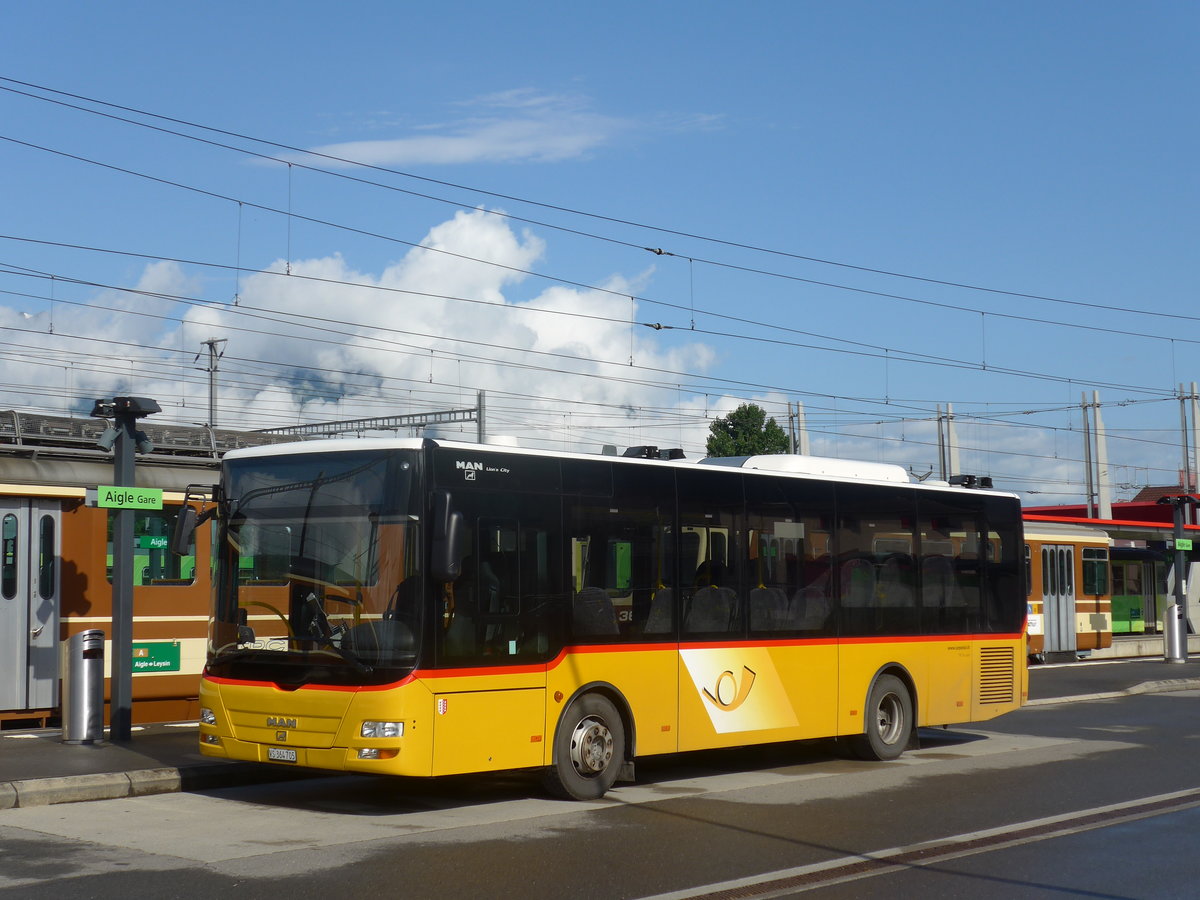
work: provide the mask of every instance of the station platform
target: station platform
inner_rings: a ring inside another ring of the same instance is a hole
[[[0,809],[200,790],[313,776],[315,771],[262,764],[225,761],[203,757],[199,752],[196,722],[135,726],[129,742],[115,742],[107,739],[91,744],[67,744],[58,728],[0,731]],[[1110,698],[1152,692],[1200,689],[1200,648],[1195,647],[1185,662],[1164,661],[1160,642],[1156,657],[1095,658],[1064,664],[1032,665],[1029,670],[1029,706]]]
[[[1113,635],[1112,646],[1086,652],[1086,659],[1118,659],[1162,657],[1165,652],[1165,642],[1163,635]],[[1188,656],[1200,655],[1200,635],[1188,635]]]

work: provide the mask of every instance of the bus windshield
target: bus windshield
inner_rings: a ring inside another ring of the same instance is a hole
[[[211,674],[295,683],[383,683],[413,669],[418,655],[421,617],[417,494],[412,488],[415,458],[410,452],[348,451],[227,460],[222,477],[226,511],[220,519],[207,668]]]

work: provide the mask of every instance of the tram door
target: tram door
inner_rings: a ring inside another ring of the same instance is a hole
[[[1071,652],[1077,649],[1076,638],[1074,564],[1075,547],[1069,545],[1042,545],[1043,614],[1045,641],[1044,652]]]
[[[0,711],[48,710],[58,706],[58,673],[60,550],[60,510],[57,503],[23,498],[0,498]]]

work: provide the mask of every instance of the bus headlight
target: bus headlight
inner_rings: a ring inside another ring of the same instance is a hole
[[[400,721],[363,721],[360,734],[364,738],[393,738],[402,737],[404,732],[404,723]]]
[[[205,725],[216,726],[216,717],[212,709],[202,707],[200,710],[199,719],[200,723]]]

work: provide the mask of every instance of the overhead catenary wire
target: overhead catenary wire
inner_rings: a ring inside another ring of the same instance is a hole
[[[1157,395],[1168,395],[1162,389],[1035,372],[950,358],[943,355],[923,354],[786,328],[779,330],[808,335],[853,347],[870,349],[836,349],[836,352],[939,367],[971,370],[1095,388],[1115,388]],[[540,308],[529,305],[499,305],[486,301],[360,282],[348,282],[293,272],[279,273],[268,270],[256,270],[260,276],[278,276],[324,284],[479,304],[506,311],[550,314],[625,324],[621,317]],[[0,239],[160,261],[226,270],[233,269],[231,265],[61,242],[40,240],[0,233]],[[773,338],[702,329],[689,329],[689,333],[832,353],[835,349]],[[57,275],[58,281],[71,281],[77,284],[136,294],[145,292],[131,288]],[[9,274],[27,274],[21,266],[0,262],[0,266],[9,266]],[[189,302],[212,305],[225,305],[193,298]],[[51,278],[51,274],[42,272],[33,277]],[[236,311],[244,314],[245,307],[237,307]],[[460,342],[465,339],[442,339]],[[736,319],[730,315],[718,317]],[[316,320],[320,317],[302,317]]]
[[[1200,321],[1200,316],[1194,316],[1060,298],[1028,292],[1022,292],[844,262],[693,233],[667,227],[648,224],[455,183],[393,168],[340,157],[271,140],[94,98],[0,75],[0,81],[129,113],[210,133],[219,134],[291,153],[353,167],[381,172],[413,180],[580,217],[747,251],[883,276],[966,290],[1092,309],[1194,321]],[[115,119],[139,127],[146,128],[290,165],[297,165],[327,175],[356,181],[383,189],[411,193],[404,189],[302,164],[296,161],[228,145],[55,99],[1,85],[0,90],[67,107],[86,113]],[[631,247],[637,244],[504,213],[496,213],[518,221]],[[682,255],[669,250],[642,246],[643,250],[659,255]],[[421,194],[426,199],[462,206],[458,201]],[[686,256],[692,260],[717,265],[722,263]],[[764,270],[760,274],[778,275]]]
[[[482,259],[442,248],[428,246],[393,236],[295,212],[291,207],[293,163],[288,163],[288,206],[283,209],[224,194],[20,140],[0,134],[1,140],[237,205],[239,209],[238,264],[233,269],[238,279],[244,271],[240,263],[241,209],[247,207],[283,217],[288,223],[285,263],[286,274],[291,274],[291,221],[298,220],[427,252],[440,254],[581,289],[624,297],[627,293],[532,270]],[[636,296],[636,300],[689,314],[689,324],[676,326],[653,322],[651,327],[695,330],[694,275],[691,266],[696,262],[808,285],[926,306],[1020,322],[1163,341],[1200,344],[1200,339],[1189,339],[1174,335],[1159,335],[1101,326],[1083,322],[1068,322],[995,310],[983,310],[969,306],[887,292],[728,263],[685,257],[689,264],[689,306],[644,296]],[[777,323],[768,323],[717,311],[700,309],[701,314],[723,320],[794,333],[806,333]],[[1150,312],[1171,318],[1200,321],[1200,317]],[[1113,307],[1100,307],[1108,310],[1141,314],[1145,311]],[[679,254],[654,248],[654,255],[674,257]],[[489,215],[511,217],[499,210],[482,210]]]

